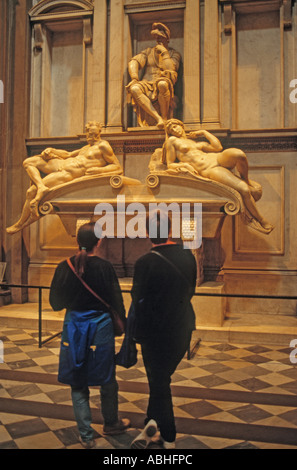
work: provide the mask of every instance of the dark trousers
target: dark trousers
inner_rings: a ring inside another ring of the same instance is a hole
[[[187,351],[191,338],[191,331],[184,334],[179,334],[178,338],[163,339],[147,341],[141,345],[144,364],[146,371],[149,384],[150,393],[145,424],[152,418],[156,421],[160,430],[161,437],[167,442],[171,442],[175,441],[176,435],[176,431],[170,383],[171,383],[171,377],[175,370]]]

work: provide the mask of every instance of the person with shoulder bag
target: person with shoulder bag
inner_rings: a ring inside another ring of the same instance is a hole
[[[134,338],[141,346],[142,356],[147,375],[150,391],[144,430],[131,442],[131,448],[138,449],[147,448],[159,428],[163,449],[175,449],[176,430],[170,384],[172,375],[183,358],[190,344],[192,332],[195,328],[195,316],[191,301],[195,291],[197,270],[195,258],[190,250],[186,249],[170,240],[171,222],[167,213],[157,213],[157,217],[154,213],[147,220],[147,234],[156,233],[149,236],[153,246],[149,252],[138,259],[135,265],[132,292],[132,298],[135,308],[135,321]]]
[[[100,386],[101,404],[101,410],[104,422],[103,435],[112,435],[122,433],[129,427],[130,423],[129,419],[118,419],[118,386],[115,375],[115,335],[123,335],[125,322],[125,311],[122,295],[116,274],[111,263],[96,255],[100,242],[95,234],[95,223],[87,223],[80,227],[77,234],[77,242],[79,246],[79,250],[76,256],[62,262],[57,266],[50,288],[50,303],[54,311],[66,309],[61,341],[58,378],[60,382],[70,385],[74,412],[80,435],[80,441],[84,448],[95,448],[94,432],[91,426],[92,419],[89,401],[89,386]]]

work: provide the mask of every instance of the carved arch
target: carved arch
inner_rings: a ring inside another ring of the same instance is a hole
[[[32,21],[39,21],[43,19],[47,19],[50,17],[54,19],[60,19],[71,14],[74,16],[83,16],[92,14],[94,7],[93,2],[89,0],[42,0],[29,11],[29,15]]]

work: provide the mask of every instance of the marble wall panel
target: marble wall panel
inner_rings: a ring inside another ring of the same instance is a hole
[[[240,254],[274,254],[283,255],[284,251],[285,227],[284,223],[285,219],[284,214],[284,167],[280,166],[265,166],[251,167],[249,173],[251,179],[256,181],[261,184],[264,192],[262,197],[257,203],[257,207],[261,214],[271,223],[276,227],[268,236],[259,232],[257,232],[242,223],[240,219],[236,217],[235,230],[235,241],[234,252]]]
[[[267,12],[265,13],[238,15],[237,22],[237,127],[243,129],[274,128],[281,127],[281,113],[282,107],[281,84],[281,49],[279,12]]]
[[[65,32],[55,33],[52,40],[51,61],[51,102],[50,133],[51,136],[60,136],[75,135],[83,132],[83,66],[83,43],[81,30],[73,32]]]

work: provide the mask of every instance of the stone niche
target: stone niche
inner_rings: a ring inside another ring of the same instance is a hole
[[[33,55],[32,59],[31,78],[32,85],[31,94],[31,127],[30,132],[32,136],[55,137],[79,134],[83,132],[85,122],[86,102],[86,87],[87,47],[92,44],[92,22],[94,5],[89,1],[81,0],[62,2],[52,1],[40,2],[28,12],[32,27]]]
[[[146,11],[133,7],[126,6],[125,10],[127,23],[127,29],[128,47],[126,51],[127,57],[127,61],[132,57],[149,47],[155,46],[155,42],[150,33],[153,22],[157,20],[163,23],[170,29],[170,39],[169,46],[181,54],[181,61],[178,73],[178,79],[174,88],[175,100],[174,117],[183,120],[184,92],[184,85],[183,61],[184,51],[184,8],[175,8],[161,10],[156,13],[156,11]],[[138,126],[136,116],[134,112],[129,97],[126,106],[126,122],[124,123],[126,128],[135,130]],[[128,75],[124,76],[127,83],[130,81]]]

